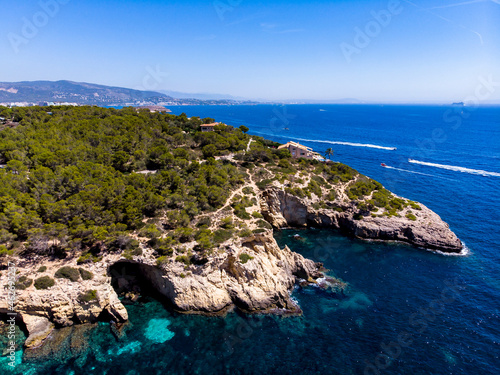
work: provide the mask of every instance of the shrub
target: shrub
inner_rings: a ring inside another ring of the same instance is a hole
[[[97,300],[97,291],[95,290],[87,290],[86,292],[79,295],[78,299],[82,302],[89,302],[95,300]]]
[[[45,266],[41,266],[37,271],[37,272],[41,273],[46,271],[47,269],[47,267]]]
[[[161,256],[156,260],[156,264],[159,266],[161,266],[167,263],[169,258],[165,256]]]
[[[66,266],[64,266],[57,270],[54,276],[57,278],[64,278],[74,282],[78,281],[80,277],[80,273],[78,269],[72,267]]]
[[[242,230],[241,230],[238,235],[241,237],[248,237],[252,235],[252,231],[250,229],[246,228]]]
[[[208,144],[202,148],[202,152],[205,159],[215,156],[218,154],[218,150],[216,146],[212,144]]]
[[[254,259],[255,258],[246,253],[243,253],[239,255],[240,262],[243,264],[244,264],[250,260]]]
[[[82,268],[80,268],[78,269],[82,279],[85,280],[91,280],[93,277],[93,273],[89,271]]]
[[[328,193],[326,197],[326,200],[330,201],[334,201],[337,197],[337,193],[335,189],[331,189]]]
[[[0,257],[2,257],[7,255],[11,255],[13,254],[13,250],[8,250],[6,246],[4,245],[0,245]]]
[[[262,219],[257,221],[257,224],[259,227],[260,228],[272,229],[272,225],[266,221]]]
[[[124,251],[122,255],[123,255],[124,258],[128,260],[132,260],[134,256],[139,256],[143,254],[143,250],[139,247],[137,247],[135,248],[129,249]]]
[[[171,255],[173,252],[172,246],[175,244],[175,240],[171,237],[167,237],[162,239],[156,238],[152,239],[147,243],[160,255]]]
[[[247,220],[251,218],[250,216],[244,207],[239,206],[241,205],[236,205],[234,208],[234,214],[239,218],[245,220]]]
[[[216,230],[213,234],[213,239],[216,244],[219,244],[224,242],[228,240],[232,237],[233,231],[229,230],[219,229],[220,230]]]
[[[193,239],[194,233],[193,229],[192,229],[188,227],[183,227],[175,230],[173,236],[179,240],[179,242],[184,243],[191,241]]]
[[[319,198],[323,197],[322,196],[322,191],[320,186],[316,181],[312,180],[311,180],[308,185],[308,190],[313,193]]]
[[[316,182],[320,185],[324,186],[327,185],[326,181],[322,177],[317,175],[313,175],[311,178],[312,180]]]
[[[244,187],[242,191],[243,193],[248,195],[251,194],[255,195],[255,193],[252,187],[250,186],[246,186],[248,187]]]
[[[15,288],[19,290],[24,290],[30,286],[32,285],[33,281],[32,279],[28,278],[25,276],[20,276],[18,280],[15,285]]]
[[[401,210],[405,207],[407,206],[406,202],[404,199],[398,198],[394,198],[390,201],[389,205],[393,208],[397,210]]]
[[[233,221],[232,217],[226,217],[221,220],[221,222],[220,226],[225,229],[230,229],[234,228]]]
[[[187,266],[191,265],[191,262],[190,257],[189,257],[185,255],[178,255],[175,260],[179,262],[183,263]]]
[[[198,227],[209,227],[211,224],[211,220],[209,216],[205,216],[201,217],[196,225]]]
[[[261,181],[256,183],[257,187],[262,190],[264,190],[267,186],[272,184],[276,179],[265,179]]]
[[[139,235],[143,237],[152,238],[160,237],[161,236],[161,232],[160,231],[155,224],[150,224],[146,226],[139,231]]]
[[[411,219],[409,220],[415,221],[417,220],[416,216],[412,213],[411,212],[406,214],[406,218]]]
[[[43,276],[41,277],[36,279],[34,283],[35,288],[38,289],[47,289],[55,285],[55,280],[51,278],[48,276]]]
[[[77,264],[81,264],[93,262],[95,263],[100,261],[102,258],[95,255],[90,252],[87,252],[83,254],[77,259]]]
[[[350,167],[344,164],[340,163],[328,163],[328,165],[321,164],[317,166],[317,170],[321,170],[324,165],[324,171],[327,175],[327,180],[334,181],[339,180],[345,182],[352,180],[356,176],[358,175],[357,171]]]
[[[263,233],[267,231],[266,230],[261,228],[257,228],[259,229],[254,229],[252,232],[255,234]]]
[[[389,191],[385,189],[381,189],[379,190],[374,192],[372,196],[371,203],[376,206],[379,207],[384,207],[388,205],[389,204],[389,200],[391,195]]]
[[[199,236],[196,241],[197,241],[197,246],[198,250],[207,250],[213,247],[212,239],[212,235],[209,235],[205,234],[200,236]]]
[[[348,196],[351,200],[361,198],[365,196],[370,195],[373,191],[382,189],[382,185],[376,181],[365,177],[355,182],[347,191]]]
[[[374,206],[369,202],[361,201],[363,202],[358,202],[357,205],[358,209],[363,212],[369,212],[373,210],[374,208]]]
[[[299,187],[295,188],[290,188],[289,187],[285,188],[285,190],[288,194],[296,196],[300,198],[304,198],[307,194],[303,189]],[[309,194],[310,196],[310,193]]]
[[[410,207],[416,210],[422,210],[421,206],[417,204],[417,203],[413,201],[409,201],[409,203]]]
[[[256,211],[255,210],[252,214],[252,215],[254,218],[258,218],[262,219],[263,217],[264,216],[260,213]]]

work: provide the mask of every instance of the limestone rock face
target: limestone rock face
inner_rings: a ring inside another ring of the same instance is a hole
[[[460,253],[464,246],[454,233],[450,230],[448,225],[435,213],[425,206],[419,203],[420,210],[411,210],[415,220],[411,220],[405,215],[406,211],[401,212],[400,217],[389,217],[382,215],[365,215],[361,218],[354,219],[358,211],[353,203],[345,203],[342,207],[342,211],[326,208],[314,209],[307,198],[299,198],[289,194],[282,189],[274,187],[266,190],[263,194],[261,202],[263,215],[274,227],[279,228],[289,226],[301,226],[312,225],[320,227],[327,227],[336,228],[362,239],[401,241],[420,247],[448,252]]]
[[[24,345],[28,348],[35,347],[39,346],[52,331],[55,325],[49,321],[48,318],[34,315],[24,314],[23,316],[23,320],[30,335],[26,341]]]
[[[291,251],[288,247],[280,249],[270,230],[263,233],[253,235],[240,241],[233,241],[226,248],[209,258],[207,263],[202,266],[191,266],[186,270],[182,263],[172,262],[159,268],[141,264],[141,271],[158,291],[170,301],[177,310],[191,313],[220,314],[234,307],[249,312],[266,312],[276,309],[288,310],[292,313],[299,310],[290,298],[290,292],[298,278],[315,279],[322,276],[318,269],[322,266]]]
[[[131,275],[115,273],[113,267],[119,264],[126,264],[136,268],[138,275],[177,310],[181,312],[219,315],[235,307],[248,312],[269,312],[298,313],[301,309],[290,299],[290,293],[298,278],[311,280],[324,276],[319,270],[322,266],[293,252],[287,247],[280,249],[270,230],[242,239],[233,239],[211,256],[205,264],[188,266],[173,260],[161,267],[157,266],[152,251],[147,249],[133,260],[126,260],[118,254],[105,254],[100,262],[76,266],[76,260],[43,262],[49,268],[41,274],[36,271],[42,263],[42,259],[29,263],[20,261],[18,266],[19,276],[26,276],[34,279],[41,276],[53,276],[56,270],[63,266],[81,267],[93,273],[93,279],[74,282],[66,279],[55,279],[55,285],[47,289],[37,289],[32,285],[24,290],[17,290],[15,309],[25,324],[29,333],[25,346],[32,348],[39,346],[55,327],[67,327],[77,323],[95,322],[102,314],[118,323],[128,320],[127,312],[111,283],[113,282],[124,291],[133,290],[134,286],[126,280]],[[1,291],[0,312],[7,313],[7,289]],[[94,289],[98,298],[87,302],[81,299],[81,294]],[[0,283],[7,285],[7,275],[0,277]]]
[[[128,313],[111,285],[111,278],[105,274],[105,265],[92,265],[82,266],[93,272],[94,276],[92,280],[81,280],[77,282],[72,282],[66,279],[56,279],[55,285],[47,289],[37,289],[32,285],[24,290],[16,290],[15,311],[23,321],[29,333],[25,346],[30,347],[36,347],[48,336],[54,327],[71,326],[76,322],[81,323],[95,322],[101,314],[105,313],[117,322],[122,322],[128,320]],[[63,266],[76,266],[76,261],[70,262],[42,262],[50,267],[44,272],[38,274],[37,270],[42,263],[36,261],[29,263],[25,261],[19,261],[17,268],[19,274],[35,279],[41,276],[48,276],[52,277],[56,270]],[[0,294],[0,313],[8,313],[7,296],[7,290],[1,289]],[[95,290],[97,298],[88,302],[81,301],[80,296],[88,290]],[[7,275],[1,276],[0,283],[4,285],[8,284]]]

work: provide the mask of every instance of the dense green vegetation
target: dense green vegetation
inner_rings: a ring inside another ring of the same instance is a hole
[[[322,163],[315,160],[293,159],[287,149],[277,150],[278,143],[247,134],[248,127],[216,126],[213,132],[200,132],[200,126],[215,120],[156,113],[132,108],[64,107],[0,108],[0,116],[14,120],[15,125],[0,127],[0,215],[0,257],[17,253],[25,257],[41,255],[59,258],[75,257],[78,264],[99,262],[105,252],[118,252],[128,259],[141,254],[146,244],[154,250],[159,266],[171,258],[188,266],[204,259],[204,254],[236,235],[243,237],[264,232],[271,227],[254,208],[258,203],[255,187],[247,186],[250,174],[258,189],[263,189],[279,181],[288,193],[301,197],[315,198],[314,207],[344,211],[344,198],[337,196],[334,185],[343,184],[350,200],[356,202],[360,218],[385,207],[384,215],[395,215],[404,207],[420,210],[416,203],[396,198],[379,184],[341,163]],[[55,277],[77,281],[91,279],[93,274],[83,269],[64,267],[56,272]],[[35,287],[49,287],[52,279],[46,277],[35,280]],[[241,187],[241,191],[228,202],[231,192]]]
[[[18,248],[21,242],[26,242],[26,252],[65,257],[69,251],[83,252],[79,263],[100,260],[97,256],[101,250],[138,252],[138,244],[128,237],[129,232],[144,227],[144,218],[166,217],[166,230],[187,227],[197,215],[217,209],[225,203],[231,190],[244,182],[245,173],[230,163],[214,160],[212,156],[245,150],[250,137],[241,130],[226,126],[218,126],[215,132],[203,133],[198,131],[201,124],[212,120],[153,113],[127,108],[119,110],[94,107],[30,107],[26,108],[0,109],[0,116],[16,119],[20,126],[0,130],[0,163],[6,164],[6,168],[0,169],[0,243],[6,251]],[[151,174],[132,173],[146,169],[159,171]],[[186,234],[179,231],[179,241],[186,240]],[[202,150],[211,145],[210,157]],[[199,160],[208,157],[203,163]]]

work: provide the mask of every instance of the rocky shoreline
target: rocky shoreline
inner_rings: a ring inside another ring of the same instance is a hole
[[[210,258],[207,263],[201,266],[192,265],[187,271],[183,263],[175,262],[159,267],[151,251],[145,249],[142,255],[129,260],[116,253],[106,256],[99,262],[82,266],[94,275],[93,279],[74,282],[64,279],[57,279],[57,284],[47,289],[37,289],[30,287],[19,291],[15,302],[16,310],[24,323],[29,334],[24,347],[37,348],[49,335],[53,329],[86,323],[92,323],[102,319],[117,322],[126,322],[129,314],[117,295],[131,290],[141,294],[141,288],[152,288],[154,293],[171,305],[174,310],[184,313],[210,315],[223,315],[235,308],[248,313],[265,313],[298,314],[301,310],[290,297],[290,292],[299,279],[312,283],[321,276],[322,265],[293,252],[287,247],[280,249],[272,235],[272,231],[268,230],[238,241],[231,241],[223,251]],[[29,261],[19,261],[18,268],[20,276],[37,274],[37,269],[41,264],[39,260]],[[50,265],[42,274],[52,274],[62,266],[77,268],[76,259],[67,261],[61,260],[44,263]],[[96,300],[82,302],[80,296],[87,290],[95,290]],[[0,313],[6,314],[8,310],[6,294],[3,290],[0,305]],[[238,260],[243,252],[251,258],[245,264]],[[0,282],[4,284],[8,281],[2,276]]]
[[[49,261],[41,258],[29,260],[15,260],[19,276],[33,277],[46,275],[51,276],[61,267],[79,267],[93,274],[92,279],[75,282],[65,279],[58,279],[55,285],[47,289],[36,289],[32,286],[17,291],[16,309],[30,335],[24,344],[26,348],[38,348],[55,328],[106,320],[118,323],[126,322],[128,318],[127,310],[119,298],[119,294],[134,298],[148,288],[178,312],[192,314],[223,315],[235,308],[248,313],[300,314],[301,310],[291,298],[290,294],[295,285],[316,284],[321,287],[326,287],[322,265],[293,252],[287,247],[280,249],[269,228],[242,238],[234,237],[220,245],[210,256],[197,264],[186,265],[178,261],[171,261],[159,265],[152,249],[141,242],[142,254],[127,260],[121,253],[104,254],[99,262],[78,265],[76,258]],[[301,228],[310,226],[339,229],[350,235],[364,239],[391,241],[401,241],[412,245],[457,254],[463,247],[461,242],[438,215],[420,203],[412,219],[406,218],[404,210],[396,218],[382,215],[365,215],[361,219],[355,203],[344,200],[341,209],[324,207],[314,208],[314,199],[300,198],[290,194],[281,186],[276,184],[265,189],[258,195],[260,211],[266,221],[276,228],[292,227]],[[3,289],[0,303],[0,313],[8,313],[7,289]],[[81,295],[91,290],[96,298],[82,302]],[[1,275],[0,280],[1,285],[7,285],[7,275]],[[48,266],[41,274],[38,269],[42,264]],[[341,198],[344,192],[340,187],[338,193]],[[339,285],[346,285],[337,279]]]
[[[351,202],[342,206],[342,211],[326,208],[314,209],[311,201],[306,198],[301,198],[288,194],[285,190],[274,187],[263,192],[262,198],[263,214],[266,220],[276,228],[291,227],[303,227],[310,226],[339,229],[349,235],[362,239],[370,240],[393,241],[403,242],[418,247],[450,253],[460,253],[463,249],[463,244],[444,221],[435,212],[418,202],[419,210],[412,210],[413,220],[406,217],[407,211],[402,211],[399,217],[389,217],[382,215],[367,215],[358,220],[354,217],[358,212],[356,205]]]

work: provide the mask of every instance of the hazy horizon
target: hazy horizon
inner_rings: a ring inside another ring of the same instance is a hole
[[[188,2],[172,1],[167,4],[154,0],[138,3],[130,0],[80,3],[67,0],[42,0],[35,2],[10,4],[4,11],[3,37],[0,43],[5,57],[0,63],[1,70],[0,81],[67,80],[155,91],[167,90],[188,93],[219,94],[264,101],[334,101],[350,98],[369,103],[447,103],[471,100],[486,104],[500,102],[500,26],[494,21],[500,19],[500,0],[444,1],[438,6],[431,1],[292,1],[245,2],[241,0],[194,1]]]

